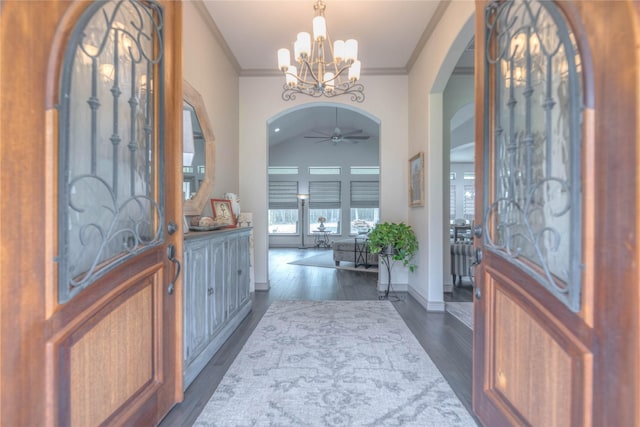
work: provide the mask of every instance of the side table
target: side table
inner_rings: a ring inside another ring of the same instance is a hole
[[[329,237],[331,233],[332,235],[332,232],[328,230],[313,230],[315,247],[322,248],[330,248],[331,242],[330,244]]]
[[[365,266],[366,269],[374,265],[368,262],[369,249],[368,238],[365,236],[356,236],[354,239],[354,264],[356,268],[360,266]]]

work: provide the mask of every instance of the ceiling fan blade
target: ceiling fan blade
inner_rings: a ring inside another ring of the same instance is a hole
[[[370,138],[370,136],[366,135],[355,135],[351,136],[344,136],[345,139],[360,140],[366,140]]]
[[[363,129],[357,129],[344,134],[343,136],[349,136],[364,132],[363,131]]]
[[[329,139],[332,137],[330,136],[304,136],[304,138],[315,139]]]

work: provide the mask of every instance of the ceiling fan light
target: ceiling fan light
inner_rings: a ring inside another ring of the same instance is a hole
[[[349,70],[348,77],[350,81],[355,81],[359,80],[360,76],[361,68],[361,61],[357,60],[353,62],[353,63],[349,68]]]
[[[287,86],[291,87],[295,87],[297,84],[297,67],[292,65],[290,65],[285,75],[286,77],[286,82]]]
[[[348,39],[345,43],[345,52],[344,56],[346,61],[348,62],[352,62],[356,60],[357,60],[358,48],[358,44],[357,40],[353,39]]]
[[[282,48],[278,50],[278,67],[281,71],[286,72],[290,65],[290,53],[289,49],[283,48]]]
[[[337,40],[334,42],[333,51],[333,58],[335,63],[340,63],[344,57],[345,55],[345,42],[342,40]]]
[[[313,28],[314,40],[318,41],[322,41],[326,39],[326,21],[324,16],[317,16],[313,18]]]

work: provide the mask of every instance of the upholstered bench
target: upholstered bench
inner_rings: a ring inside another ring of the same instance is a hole
[[[456,284],[456,278],[459,278],[461,284],[463,276],[472,277],[471,265],[474,260],[474,249],[472,243],[455,243],[451,245],[451,273],[453,277],[453,283]]]
[[[350,262],[354,263],[356,268],[361,265],[367,267],[373,265],[378,265],[378,255],[369,253],[368,248],[368,242],[363,238],[352,238],[354,237],[335,241],[332,243],[333,251],[333,259],[336,266],[339,266],[341,261]]]

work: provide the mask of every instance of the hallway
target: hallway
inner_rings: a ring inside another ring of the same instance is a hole
[[[278,300],[369,300],[378,298],[376,287],[377,274],[318,267],[312,267],[287,264],[292,261],[319,254],[326,249],[309,249],[305,250],[278,248],[269,250],[269,264],[270,292],[255,292],[252,311],[185,392],[185,400],[172,409],[159,426],[191,426],[207,402],[236,356],[272,302]],[[446,379],[463,404],[471,412],[472,350],[472,331],[449,313],[429,313],[408,294],[399,294],[400,300],[390,298],[398,312]],[[445,301],[472,301],[472,294],[469,287],[454,288],[454,294],[445,294]]]

